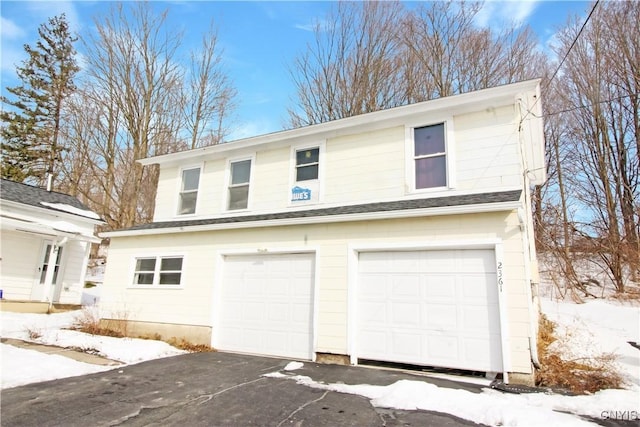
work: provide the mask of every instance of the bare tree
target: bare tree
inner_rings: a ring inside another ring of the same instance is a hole
[[[480,2],[450,2],[423,2],[412,13],[408,14],[404,22],[402,34],[403,44],[408,52],[409,63],[414,75],[419,76],[413,84],[423,89],[412,88],[409,102],[415,102],[472,91],[528,79],[540,76],[540,66],[544,65],[545,60],[542,54],[536,49],[537,39],[529,27],[518,29],[515,25],[507,26],[498,34],[487,28],[478,28],[473,21],[484,4]]]
[[[327,21],[314,25],[315,44],[295,60],[291,73],[297,92],[297,101],[295,107],[289,110],[291,125],[295,127],[323,122],[405,104],[401,82],[400,60],[397,56],[398,41],[397,33],[403,9],[400,2],[340,2],[331,12]]]
[[[317,123],[411,103],[499,85],[536,77],[539,66],[545,62],[544,56],[536,48],[537,41],[531,30],[526,27],[520,30],[514,26],[506,28],[499,34],[475,27],[474,20],[483,4],[463,2],[436,2],[422,3],[413,10],[406,10],[397,2],[354,2],[338,4],[324,23],[315,25],[315,44],[294,61],[292,74],[297,90],[296,105],[289,110],[290,122],[293,126]]]
[[[563,167],[571,170],[566,183],[569,188],[566,197],[577,202],[580,220],[576,221],[576,231],[590,243],[589,251],[595,253],[603,263],[617,291],[621,292],[625,290],[626,273],[638,271],[639,184],[638,141],[638,82],[637,47],[640,34],[637,24],[640,5],[636,3],[612,3],[600,4],[589,25],[578,38],[580,22],[572,21],[559,36],[559,57],[567,57],[555,96],[563,101],[567,117],[561,143],[570,148],[574,154]]]
[[[202,37],[202,47],[197,51],[192,52],[190,60],[191,67],[183,97],[185,104],[183,111],[186,131],[191,134],[190,145],[192,149],[199,146],[219,143],[224,139],[226,130],[224,121],[233,107],[233,103],[237,92],[230,82],[222,67],[222,54],[219,49],[217,32],[212,24],[208,33]]]
[[[136,160],[148,157],[219,142],[226,133],[226,118],[232,112],[235,92],[223,69],[215,31],[211,30],[203,39],[203,47],[191,55],[191,69],[181,66],[188,58],[181,57],[182,35],[167,26],[167,12],[156,14],[149,3],[119,4],[113,6],[109,15],[97,18],[95,34],[83,38],[86,62],[86,72],[80,89],[72,100],[73,112],[69,117],[65,131],[74,148],[65,158],[64,166],[70,191],[76,193],[107,221],[109,228],[120,228],[152,220],[156,187],[159,172],[157,167],[142,167]]]

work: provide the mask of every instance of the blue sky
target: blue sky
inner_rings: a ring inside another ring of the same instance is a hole
[[[213,20],[218,28],[219,40],[223,48],[225,68],[238,91],[238,106],[230,137],[236,139],[276,131],[283,128],[287,117],[287,109],[295,95],[288,69],[294,58],[314,38],[309,29],[312,23],[323,18],[332,5],[329,1],[302,2],[298,1],[183,1],[159,1],[151,3],[158,10],[169,10],[168,25],[184,31],[186,49],[199,45],[202,34]],[[2,0],[0,4],[1,70],[2,91],[5,95],[5,87],[19,84],[15,76],[15,65],[27,57],[22,46],[26,43],[33,44],[37,39],[37,27],[50,17],[65,12],[73,31],[83,35],[92,29],[94,18],[107,15],[113,2],[105,1],[12,1]],[[569,15],[586,16],[591,3],[584,1],[487,1],[475,24],[482,26],[499,26],[511,20],[530,24],[537,34],[543,47],[547,45],[558,27],[565,23]]]

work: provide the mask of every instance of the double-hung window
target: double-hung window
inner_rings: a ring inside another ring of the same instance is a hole
[[[228,210],[235,210],[248,208],[249,191],[251,171],[251,159],[246,160],[236,161],[230,163],[230,174],[228,192]]]
[[[312,180],[318,179],[319,171],[319,148],[313,148],[298,150],[296,152],[296,182]]]
[[[447,167],[445,133],[445,123],[440,124],[415,128],[413,129],[414,137],[413,142],[415,177],[415,189],[422,189],[444,187],[447,185]]]
[[[179,206],[178,213],[179,215],[194,214],[196,210],[196,206],[200,175],[200,168],[184,169],[182,173],[181,190],[179,196]]]
[[[182,272],[183,256],[168,256],[166,257],[146,257],[136,258],[134,277],[133,284],[136,286],[145,286],[180,285]]]

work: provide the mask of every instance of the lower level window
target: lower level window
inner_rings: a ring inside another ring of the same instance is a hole
[[[136,258],[136,263],[134,277],[134,285],[146,286],[167,285],[181,285],[181,276],[183,257],[145,257],[143,258]]]

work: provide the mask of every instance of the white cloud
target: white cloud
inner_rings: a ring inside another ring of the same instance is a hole
[[[513,24],[517,26],[523,26],[533,13],[538,5],[540,0],[531,0],[529,1],[490,1],[486,2],[476,16],[474,22],[479,27],[489,27],[495,29],[500,29],[506,24]]]
[[[321,19],[314,19],[313,21],[305,24],[294,24],[294,28],[309,32],[315,32],[319,28],[322,32],[327,28],[329,24],[327,20]]]
[[[270,120],[266,118],[261,118],[248,122],[242,122],[238,125],[233,127],[227,139],[229,141],[233,141],[252,137],[274,132],[280,130],[281,126],[276,125]]]
[[[21,38],[26,34],[24,30],[12,21],[3,17],[0,17],[0,34],[2,38],[12,39]]]
[[[76,9],[76,5],[71,1],[38,1],[36,2],[27,2],[26,4],[33,21],[39,25],[46,22],[50,18],[64,13],[72,32],[78,32],[82,27],[82,22]]]

